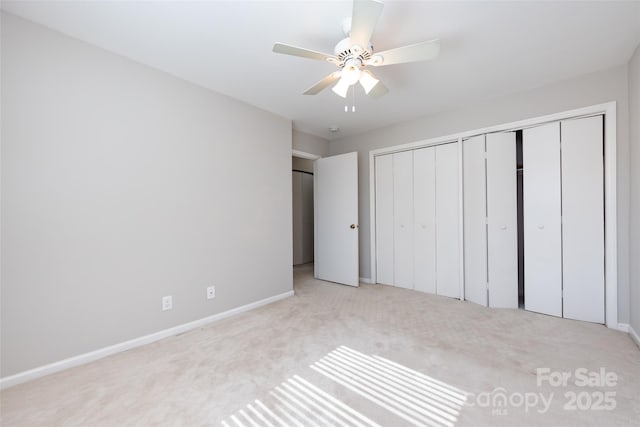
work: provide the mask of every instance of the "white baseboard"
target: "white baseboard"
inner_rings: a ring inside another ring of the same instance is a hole
[[[0,379],[0,390],[44,376],[77,366],[89,363],[107,356],[145,345],[165,338],[183,333],[203,326],[271,303],[294,295],[294,290],[270,297],[197,320],[183,324],[167,329],[120,343],[59,361],[6,377]]]
[[[639,334],[635,331],[631,325],[629,325],[628,330],[628,332],[632,339],[639,348],[640,348],[640,338]]]
[[[618,323],[617,328],[617,330],[627,333],[629,333],[629,331],[630,325],[625,323]]]
[[[370,284],[374,284],[374,282],[369,278],[360,277],[359,280],[360,283]]]

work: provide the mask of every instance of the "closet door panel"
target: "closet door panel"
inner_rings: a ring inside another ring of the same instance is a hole
[[[515,132],[488,134],[486,138],[487,156],[487,170],[488,266],[489,306],[497,308],[518,308],[518,253],[517,230],[517,176],[516,153],[516,136]]]
[[[392,285],[394,282],[394,224],[393,211],[394,205],[393,198],[393,156],[391,154],[375,157],[375,179],[376,239],[376,275],[378,283]]]
[[[487,245],[486,224],[485,135],[480,135],[469,139],[463,142],[463,181],[464,203],[464,279],[465,299],[478,304],[487,306]]]
[[[394,226],[394,286],[413,289],[413,167],[413,150],[393,154],[393,164]]]
[[[525,274],[525,309],[536,312],[558,316],[562,316],[562,268],[561,237],[560,142],[560,126],[557,122],[523,130],[523,199]]]
[[[414,165],[413,169],[414,197],[414,289],[425,292],[436,293],[436,233],[435,210],[435,148],[423,148],[414,151],[413,159]]]
[[[604,301],[605,292],[604,279],[604,215],[603,172],[603,116],[596,116],[562,122],[562,202],[563,278],[563,315],[568,318],[601,323],[605,322]]]
[[[458,144],[445,144],[435,147],[436,177],[436,259],[437,294],[456,298],[460,297],[459,228],[459,193],[458,170]]]

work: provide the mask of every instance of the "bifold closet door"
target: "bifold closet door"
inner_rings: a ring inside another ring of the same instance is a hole
[[[603,155],[603,116],[595,116],[562,122],[562,202],[563,316],[567,318],[601,323],[605,323],[604,248]]]
[[[413,193],[413,151],[406,151],[393,154],[393,175],[394,239],[394,286],[413,289]]]
[[[562,316],[562,270],[560,152],[560,124],[556,122],[533,128],[525,129],[523,133],[523,199],[525,272],[525,309],[555,316]]]
[[[440,145],[435,147],[436,180],[436,266],[437,294],[450,297],[459,298],[460,292],[459,219],[458,145],[453,143]]]
[[[375,207],[376,211],[375,215],[376,243],[376,279],[377,283],[392,285],[394,284],[394,211],[393,176],[393,159],[391,154],[375,157]]]
[[[496,308],[518,308],[518,254],[517,231],[517,175],[516,152],[516,132],[486,134],[486,155],[487,219],[488,279],[488,291],[489,306]]]
[[[485,135],[480,135],[463,141],[463,173],[464,207],[464,279],[465,299],[475,303],[487,306],[488,301],[487,294],[487,249],[486,200]]]
[[[436,233],[435,210],[436,175],[435,168],[435,148],[430,147],[415,150],[413,156],[414,227],[414,289],[430,293],[436,293]]]

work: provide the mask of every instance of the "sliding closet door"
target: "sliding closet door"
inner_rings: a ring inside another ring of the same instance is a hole
[[[465,299],[478,304],[487,306],[487,246],[486,203],[485,134],[468,139],[463,142],[463,180],[464,202],[464,279]]]
[[[436,233],[435,210],[435,184],[436,180],[435,165],[435,148],[431,147],[415,150],[413,155],[414,215],[414,289],[425,292],[436,293]]]
[[[378,283],[392,285],[394,282],[394,224],[393,211],[394,207],[393,196],[393,159],[391,154],[375,157],[375,176],[376,242],[376,274]]]
[[[435,146],[436,180],[436,249],[437,257],[436,262],[437,294],[451,297],[459,298],[460,290],[459,235],[459,202],[458,159],[458,147],[456,143]]]
[[[604,281],[604,236],[603,171],[603,116],[596,116],[562,122],[562,207],[563,223],[562,228],[563,250],[563,315],[567,318],[601,323],[605,322],[604,301],[605,290]]]
[[[562,269],[561,230],[560,143],[560,126],[558,122],[523,130],[523,193],[525,276],[525,309],[536,312],[558,316],[562,316]]]
[[[393,154],[393,164],[394,226],[394,285],[405,288],[413,289],[413,150]]]
[[[486,136],[487,170],[487,202],[488,270],[489,306],[497,308],[518,308],[518,263],[517,224],[517,177],[516,154],[516,132],[490,133]]]

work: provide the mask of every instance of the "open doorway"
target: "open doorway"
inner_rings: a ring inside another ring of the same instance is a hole
[[[314,207],[313,184],[313,160],[296,156],[292,156],[292,203],[293,257],[292,262],[293,266],[310,265],[311,267],[314,260]]]

